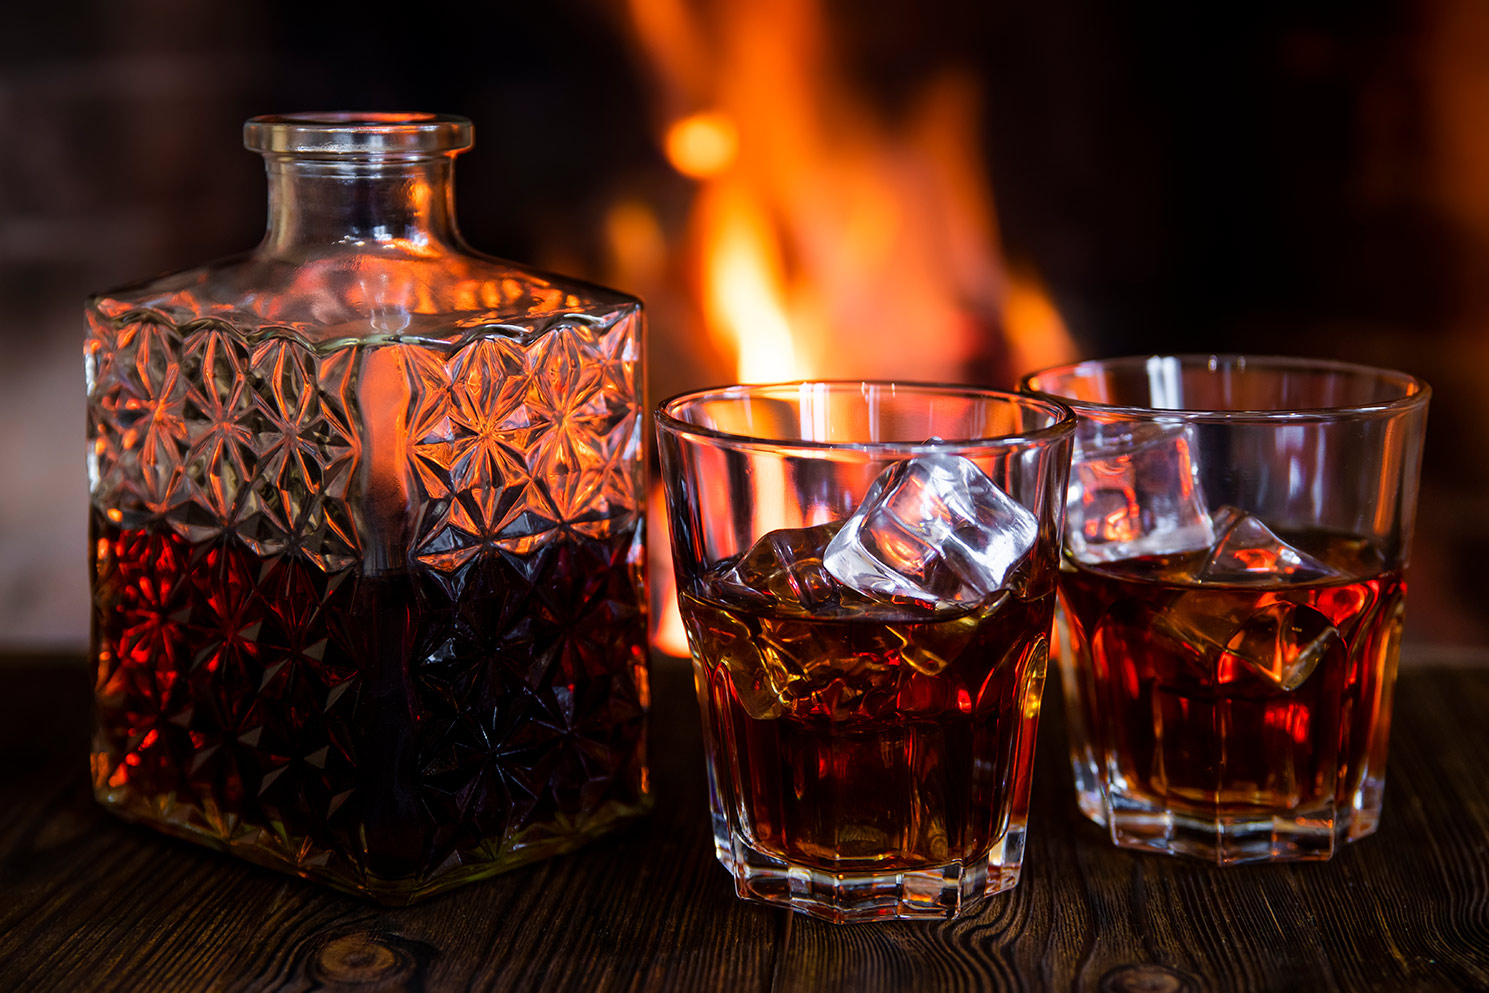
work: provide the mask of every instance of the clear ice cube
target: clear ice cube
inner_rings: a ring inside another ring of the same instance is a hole
[[[935,606],[975,603],[998,591],[1035,544],[1039,525],[1034,515],[997,486],[973,461],[958,455],[930,454],[899,461],[884,470],[826,549],[822,564],[837,581],[862,594],[878,598],[904,598]]]
[[[1311,582],[1344,577],[1339,571],[1284,542],[1258,518],[1240,509],[1227,506],[1220,509],[1213,518],[1217,538],[1196,577],[1202,582],[1227,583]]]
[[[1314,608],[1278,599],[1244,615],[1227,608],[1236,594],[1204,587],[1208,585],[1286,585],[1341,578],[1344,574],[1283,541],[1258,518],[1236,507],[1226,506],[1216,511],[1212,521],[1217,538],[1199,568],[1189,578],[1199,585],[1179,595],[1150,621],[1151,630],[1162,640],[1175,647],[1199,654],[1205,667],[1214,667],[1218,682],[1229,683],[1248,675],[1264,679],[1278,690],[1291,691],[1301,686],[1341,636],[1326,617]]]
[[[886,625],[886,634],[896,655],[915,671],[925,676],[938,676],[961,655],[976,633],[983,619],[1003,605],[1001,597],[991,607],[981,608],[951,617],[916,624]]]
[[[1183,657],[1191,657],[1201,670],[1222,685],[1258,678],[1278,690],[1289,692],[1301,687],[1334,646],[1343,644],[1341,636],[1325,615],[1306,605],[1277,600],[1243,616],[1220,608],[1214,591],[1192,590],[1181,595],[1146,621],[1145,625],[1159,641]]]
[[[1327,617],[1311,607],[1278,601],[1256,612],[1228,638],[1218,671],[1220,682],[1226,682],[1233,678],[1232,665],[1239,662],[1250,675],[1262,677],[1280,690],[1291,691],[1301,686],[1334,646],[1343,644],[1341,637]]]
[[[1079,562],[1102,563],[1144,556],[1169,555],[1208,548],[1214,542],[1214,531],[1200,484],[1191,429],[1188,424],[1082,422],[1077,435],[1067,502],[1067,546]]]
[[[837,719],[869,715],[900,706],[941,707],[950,684],[937,681],[971,643],[983,621],[1009,594],[946,612],[918,603],[890,602],[858,593],[832,577],[823,564],[825,549],[846,522],[840,521],[809,528],[776,530],[761,537],[743,556],[709,583],[712,596],[745,608],[755,617],[749,622],[732,608],[709,612],[706,631],[698,614],[685,614],[693,644],[708,642],[732,684],[735,698],[753,720],[773,720],[806,705]],[[844,628],[821,620],[851,620],[870,622]]]
[[[748,628],[733,617],[724,614],[720,619],[729,629],[712,631],[710,635],[718,647],[718,658],[733,684],[736,698],[749,716],[757,720],[772,720],[789,713],[788,677],[752,635]]]
[[[730,571],[722,577],[720,585],[729,594],[737,598],[769,601],[771,606],[789,613],[810,614],[815,610],[838,605],[840,588],[823,565],[823,556],[829,542],[841,526],[839,521],[808,528],[774,530],[761,537]]]

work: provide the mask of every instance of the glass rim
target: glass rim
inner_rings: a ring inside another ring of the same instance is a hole
[[[421,112],[334,111],[260,115],[248,119],[243,126],[243,141],[246,148],[263,154],[313,157],[402,156],[434,156],[452,154],[469,149],[473,144],[472,122],[464,116]]]
[[[1231,353],[1155,353],[1081,360],[1048,367],[1020,376],[1018,389],[1028,394],[1057,400],[1077,411],[1099,412],[1148,419],[1156,417],[1209,422],[1314,422],[1389,415],[1426,406],[1431,396],[1431,386],[1420,377],[1398,370],[1339,360],[1288,356]],[[1039,377],[1074,373],[1084,368],[1101,369],[1141,368],[1154,360],[1172,360],[1189,369],[1200,365],[1214,371],[1222,364],[1242,370],[1347,373],[1398,385],[1399,395],[1391,399],[1371,403],[1315,407],[1236,409],[1197,407],[1168,408],[1083,400],[1032,386]]]
[[[735,449],[769,449],[799,452],[860,452],[868,454],[927,454],[950,451],[993,451],[1048,444],[1075,433],[1077,418],[1071,407],[1059,398],[959,384],[914,381],[810,379],[758,384],[737,384],[684,391],[658,402],[653,413],[659,427],[679,436],[707,439]],[[1049,425],[1031,431],[974,438],[943,439],[935,443],[892,441],[826,441],[772,438],[721,431],[684,420],[674,414],[686,405],[708,400],[743,400],[804,388],[824,388],[836,392],[882,388],[914,394],[958,396],[1003,401],[1015,406],[1040,409],[1054,418]]]

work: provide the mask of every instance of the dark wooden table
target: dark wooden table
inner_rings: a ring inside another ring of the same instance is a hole
[[[1089,990],[1158,993],[1210,990],[1489,990],[1489,665],[1415,663],[1402,667],[1385,810],[1381,831],[1327,863],[1226,869],[1116,850],[1074,810],[1056,679],[1048,687],[1023,882],[967,919],[944,923],[836,926],[738,901],[710,849],[696,715],[684,662],[662,659],[655,664],[654,759],[659,804],[649,821],[574,854],[455,891],[414,908],[384,909],[115,821],[92,802],[86,772],[90,682],[80,659],[0,658],[0,991],[78,991],[707,990]]]

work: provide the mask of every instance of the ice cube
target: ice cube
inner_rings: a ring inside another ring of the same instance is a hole
[[[730,646],[733,650],[720,653],[720,659],[733,685],[736,699],[749,716],[756,720],[773,720],[789,712],[790,704],[782,686],[785,682],[778,670],[772,667],[766,653],[757,645],[741,639]]]
[[[1287,602],[1276,602],[1254,613],[1229,638],[1219,661],[1218,678],[1221,683],[1231,682],[1243,671],[1266,680],[1282,691],[1292,691],[1301,686],[1335,645],[1343,646],[1341,636],[1326,616],[1311,607]]]
[[[1228,583],[1287,583],[1310,582],[1343,577],[1342,573],[1284,542],[1258,518],[1240,509],[1227,506],[1216,512],[1214,523],[1217,539],[1196,577],[1203,582]]]
[[[1343,644],[1341,636],[1327,617],[1310,606],[1284,601],[1274,601],[1246,615],[1228,610],[1218,591],[1195,589],[1177,596],[1168,606],[1155,612],[1144,624],[1162,646],[1188,659],[1203,672],[1205,679],[1226,686],[1257,677],[1278,690],[1291,692],[1301,686],[1334,646]]]
[[[874,598],[903,598],[935,606],[976,603],[1002,588],[1010,573],[1034,546],[1039,526],[1035,516],[996,485],[973,461],[958,455],[928,454],[896,462],[879,474],[859,506],[828,545],[822,562],[832,577],[857,592]]]
[[[927,676],[937,676],[962,654],[977,632],[984,619],[1000,607],[1009,594],[1005,592],[992,606],[973,610],[946,618],[917,623],[886,625],[886,633],[892,640],[892,649],[895,655],[913,670]]]
[[[1216,511],[1212,522],[1218,538],[1198,568],[1181,576],[1170,569],[1164,577],[1183,581],[1187,587],[1162,606],[1135,599],[1120,601],[1107,611],[1112,626],[1100,630],[1104,639],[1120,638],[1134,658],[1148,653],[1141,646],[1148,641],[1162,652],[1155,660],[1176,659],[1188,674],[1174,673],[1175,678],[1199,678],[1209,683],[1226,684],[1262,680],[1275,690],[1292,691],[1304,684],[1322,659],[1343,640],[1331,621],[1317,609],[1260,591],[1253,594],[1220,587],[1242,585],[1276,585],[1280,591],[1293,584],[1342,577],[1342,573],[1284,542],[1257,517],[1227,505]]]
[[[1190,425],[1149,422],[1104,423],[1083,421],[1077,433],[1067,504],[1067,544],[1078,562],[1101,563],[1144,556],[1162,556],[1209,548],[1214,540],[1214,531],[1199,480]]]
[[[732,684],[732,695],[751,718],[758,720],[772,720],[789,712],[789,701],[782,696],[786,680],[773,664],[776,660],[765,653],[756,634],[736,613],[725,609],[709,608],[703,611],[684,611],[683,616],[690,644],[701,658],[703,646]],[[706,693],[706,689],[700,685],[699,692]]]
[[[788,709],[799,713],[803,708],[839,721],[855,715],[867,716],[893,702],[896,683],[889,647],[890,636],[886,627],[860,626],[856,632],[846,632],[837,626],[811,619],[776,616],[760,618],[754,646],[759,652],[762,674],[777,699]]]
[[[808,528],[774,530],[761,537],[720,582],[726,593],[749,600],[768,600],[771,607],[790,613],[811,613],[815,610],[836,605],[838,601],[838,586],[823,565],[823,556],[829,542],[842,526],[839,521]]]

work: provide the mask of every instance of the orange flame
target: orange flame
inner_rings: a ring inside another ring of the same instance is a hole
[[[678,0],[628,0],[632,24],[659,85],[663,148],[676,170],[700,182],[690,235],[699,298],[708,333],[736,355],[736,378],[748,382],[819,376],[955,380],[977,365],[985,377],[990,354],[1004,383],[1026,369],[1074,357],[1072,341],[1037,278],[1012,279],[1004,264],[985,168],[978,149],[980,95],[973,79],[952,69],[925,83],[902,118],[892,122],[851,89],[834,69],[833,30],[818,0],[717,0],[703,5]]]
[[[738,148],[738,133],[732,121],[727,115],[715,112],[701,112],[681,119],[668,127],[664,140],[664,148],[669,162],[682,174],[695,178],[707,178],[723,172],[734,162]]]
[[[651,604],[653,608],[651,642],[658,651],[671,656],[686,657],[691,654],[676,600],[676,586],[672,567],[670,537],[662,485],[658,483],[653,486],[647,505],[647,534],[648,572],[652,590]]]
[[[703,255],[706,319],[715,336],[724,336],[737,348],[739,381],[766,382],[799,378],[810,374],[798,364],[794,343],[796,339],[781,290],[784,278],[770,227],[748,192],[737,184],[722,183],[705,193],[699,214],[705,218]]]

